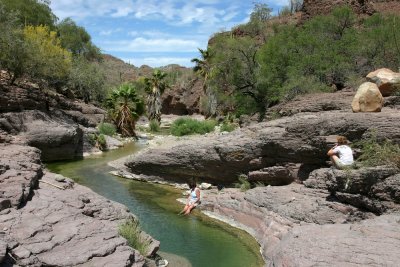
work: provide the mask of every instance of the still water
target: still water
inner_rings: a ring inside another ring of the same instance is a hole
[[[180,266],[207,267],[253,267],[263,266],[263,261],[259,252],[259,247],[256,241],[246,233],[215,220],[210,219],[196,210],[189,216],[179,216],[177,214],[183,206],[175,200],[181,196],[181,192],[169,186],[161,185],[156,185],[124,179],[113,176],[108,171],[114,170],[106,164],[108,162],[132,154],[141,149],[141,145],[131,143],[120,149],[108,152],[98,156],[92,156],[83,160],[53,163],[46,165],[50,170],[71,178],[80,184],[87,186],[97,193],[107,198],[126,205],[139,219],[142,229],[161,242],[161,254],[167,258],[170,262]],[[170,264],[171,267],[177,267]]]

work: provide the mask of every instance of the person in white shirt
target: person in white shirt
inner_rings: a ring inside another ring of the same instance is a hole
[[[346,137],[342,136],[338,136],[337,139],[337,144],[332,148],[328,151],[327,155],[330,157],[333,164],[337,169],[342,169],[346,167],[350,167],[354,162],[353,153],[352,149],[347,145],[348,141]]]

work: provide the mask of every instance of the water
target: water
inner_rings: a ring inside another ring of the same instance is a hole
[[[179,216],[177,214],[183,206],[175,200],[181,196],[181,192],[169,186],[155,185],[147,183],[132,181],[112,176],[108,172],[113,169],[106,164],[108,162],[133,153],[141,147],[133,143],[120,149],[82,160],[66,162],[50,163],[47,167],[53,171],[74,179],[81,184],[87,186],[97,193],[107,198],[126,205],[139,219],[142,229],[161,242],[161,250],[167,258],[176,255],[185,259],[180,261],[175,260],[177,266],[210,267],[251,267],[262,266],[263,262],[259,251],[259,247],[255,240],[246,233],[222,223],[208,218],[196,210],[189,216]],[[172,258],[169,262],[175,262]]]

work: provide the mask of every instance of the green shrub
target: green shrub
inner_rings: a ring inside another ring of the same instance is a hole
[[[247,180],[247,176],[243,174],[241,174],[240,176],[239,174],[238,180],[239,180],[238,182],[234,184],[236,188],[240,188],[241,191],[246,191],[250,189],[251,189],[251,185],[249,181]]]
[[[171,126],[171,134],[177,136],[181,136],[193,134],[203,134],[208,133],[214,130],[216,123],[214,120],[210,120],[200,121],[194,119],[188,118],[180,118],[176,120],[175,120]]]
[[[143,240],[143,236],[142,238],[141,233],[142,232],[138,221],[134,219],[130,219],[128,220],[127,220],[123,223],[119,225],[118,233],[128,241],[128,245],[133,248],[137,250],[143,255],[145,255],[148,249],[149,243],[147,240]]]
[[[115,135],[116,133],[116,128],[113,124],[109,123],[101,123],[98,125],[98,129],[100,133],[101,134],[111,136]]]
[[[160,129],[160,125],[158,121],[154,119],[155,120],[151,120],[149,123],[149,127],[151,132],[160,132],[161,128]]]
[[[383,142],[379,142],[378,137],[377,139],[376,134],[372,134],[369,138],[362,140],[354,145],[361,148],[362,152],[361,156],[357,160],[361,165],[368,166],[372,166],[387,165],[395,167],[400,168],[400,146],[397,144],[395,144],[389,140],[384,140]]]
[[[95,146],[97,141],[97,135],[95,134],[88,134],[88,139],[89,143],[93,146]]]
[[[100,150],[105,150],[107,148],[107,144],[104,134],[101,134],[97,136],[97,146],[98,146]]]
[[[236,124],[228,122],[224,122],[221,124],[220,131],[223,132],[230,132],[236,129],[237,125],[236,127]]]

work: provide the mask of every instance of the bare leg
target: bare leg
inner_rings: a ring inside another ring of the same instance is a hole
[[[341,169],[340,159],[335,155],[331,156],[330,157],[330,158],[333,164],[333,166],[337,168],[337,169]]]
[[[186,204],[183,209],[179,214],[179,215],[182,214],[186,214],[187,210],[188,210],[189,206],[190,205]]]
[[[188,205],[188,206],[184,214],[184,215],[188,215],[194,207],[194,205]]]

